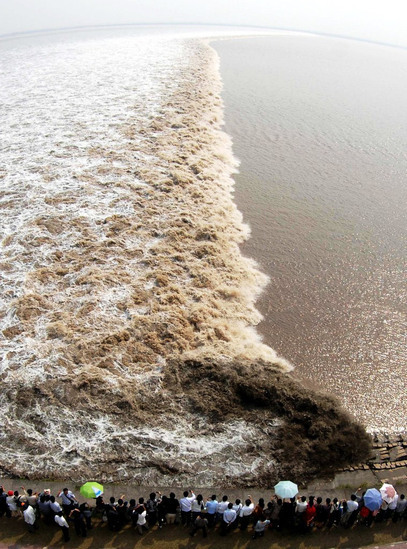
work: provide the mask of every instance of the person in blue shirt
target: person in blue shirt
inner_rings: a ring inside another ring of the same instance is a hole
[[[216,498],[216,495],[211,495],[213,496],[207,498],[206,507],[207,514],[206,517],[208,519],[208,523],[209,527],[213,527],[215,525],[216,519],[216,515],[218,504],[218,502]]]

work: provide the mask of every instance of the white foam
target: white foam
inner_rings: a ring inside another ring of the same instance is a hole
[[[168,355],[260,358],[290,367],[262,342],[254,327],[262,317],[255,308],[256,297],[267,282],[255,263],[241,256],[238,246],[250,233],[232,201],[232,174],[238,164],[232,155],[230,139],[221,130],[220,81],[215,53],[195,41],[166,37],[120,38],[46,45],[7,51],[0,72],[0,101],[5,105],[0,114],[2,185],[0,230],[3,235],[1,273],[2,382],[9,390],[0,397],[5,428],[0,434],[3,444],[12,432],[15,444],[4,444],[4,466],[17,473],[56,474],[62,465],[77,475],[104,470],[106,478],[114,480],[118,474],[130,476],[145,463],[184,461],[188,457],[202,468],[202,478],[208,478],[213,467],[221,478],[228,469],[234,477],[267,465],[268,456],[246,452],[253,442],[267,439],[260,429],[241,420],[221,422],[217,433],[207,432],[195,415],[185,414],[176,399],[168,417],[154,418],[142,425],[126,425],[119,412],[102,415],[103,401],[92,414],[88,402],[74,401],[83,383],[89,390],[83,398],[108,399],[128,407],[133,419],[150,398],[160,398]],[[177,103],[177,93],[187,88],[190,107],[200,87],[213,85],[213,93],[197,100],[197,112],[186,113],[185,126],[190,125],[187,143],[178,140],[174,115],[184,106]],[[141,452],[139,463],[119,465],[122,447],[130,456]],[[192,176],[186,162],[173,160],[181,153],[197,166]],[[26,410],[19,396],[22,390],[31,396]],[[191,470],[178,464],[179,474],[191,474]],[[17,462],[28,450],[31,459]],[[145,479],[154,472],[144,471]]]

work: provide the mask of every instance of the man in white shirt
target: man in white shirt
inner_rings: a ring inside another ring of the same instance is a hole
[[[306,509],[308,504],[305,496],[297,497],[296,508],[295,510],[297,514],[299,514],[303,513]]]
[[[233,508],[236,512],[236,519],[238,520],[240,516],[240,511],[242,508],[242,504],[240,499],[236,499],[234,505],[233,503]]]
[[[223,519],[221,525],[221,533],[222,535],[226,535],[228,531],[232,530],[234,522],[235,522],[237,515],[236,511],[233,508],[233,503],[228,503],[228,506],[226,510],[224,510],[223,515]]]
[[[24,501],[21,505],[21,510],[22,510],[25,523],[27,524],[28,530],[30,533],[34,533],[37,528],[38,530],[38,526],[36,523],[36,516],[34,508],[32,506],[25,502]]]
[[[191,490],[189,492],[184,490],[183,497],[179,500],[181,512],[181,521],[182,525],[186,525],[189,526],[191,522],[191,513],[192,503],[196,498],[195,493]]]
[[[141,536],[143,533],[143,529],[148,531],[149,529],[146,518],[147,512],[147,511],[144,504],[144,498],[139,498],[139,504],[136,510],[138,512],[137,523],[136,522],[138,532]]]
[[[64,488],[64,489],[60,491],[56,496],[61,498],[62,506],[65,515],[68,516],[70,512],[73,508],[74,503],[77,503],[77,500],[75,496],[68,488]]]
[[[356,500],[355,498],[354,500],[354,495],[352,495],[350,500],[347,501],[347,512],[352,513],[357,510],[358,510],[358,504]]]
[[[350,500],[347,501],[347,512],[344,514],[343,518],[343,522],[345,526],[345,527],[350,528],[354,523],[356,519],[358,514],[359,506],[357,500],[357,496],[354,494],[352,494]]]
[[[221,521],[221,525],[222,524],[223,516],[224,511],[228,508],[229,503],[228,498],[228,496],[224,495],[222,499],[223,500],[219,502],[217,508],[217,520]]]
[[[55,514],[54,520],[58,525],[61,529],[63,534],[64,540],[66,542],[70,541],[69,530],[69,526],[66,520],[63,516],[62,512],[61,512],[56,515]]]
[[[17,505],[14,493],[11,489],[7,493],[7,497],[6,499],[8,507],[11,512],[12,516],[17,516]]]
[[[53,514],[55,515],[61,512],[62,510],[61,505],[55,500],[55,496],[50,496],[50,498],[49,502],[50,508]]]
[[[251,514],[253,513],[254,507],[254,503],[252,497],[249,495],[245,502],[240,511],[240,528],[242,531],[246,529],[250,521]]]

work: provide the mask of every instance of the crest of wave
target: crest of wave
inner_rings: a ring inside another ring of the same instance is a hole
[[[8,127],[2,202],[3,256],[1,265],[3,358],[1,363],[2,471],[18,475],[83,478],[90,475],[106,480],[133,478],[151,482],[196,480],[205,483],[221,481],[245,482],[270,476],[274,464],[269,459],[277,440],[281,411],[269,410],[259,419],[245,404],[249,390],[242,380],[250,378],[253,388],[257,379],[280,375],[289,365],[262,343],[253,326],[261,320],[253,303],[267,281],[254,262],[242,256],[238,248],[249,232],[233,202],[231,175],[236,168],[229,137],[222,131],[221,85],[215,52],[197,40],[123,40],[53,51],[54,63],[39,63],[29,87],[12,96],[5,116]],[[24,129],[15,124],[16,109],[26,121]],[[34,93],[26,105],[21,103],[23,94]],[[50,111],[42,108],[46,103],[54,106]]]

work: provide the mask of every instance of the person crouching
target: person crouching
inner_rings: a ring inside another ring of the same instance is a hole
[[[193,523],[193,527],[190,533],[191,538],[192,537],[196,534],[198,530],[202,530],[202,534],[205,539],[207,537],[208,521],[203,515],[198,515],[194,521]]]

